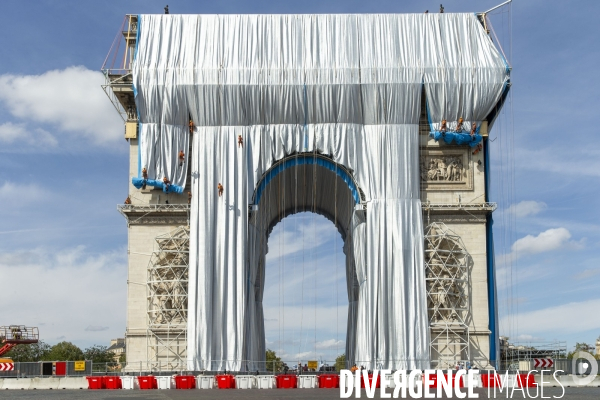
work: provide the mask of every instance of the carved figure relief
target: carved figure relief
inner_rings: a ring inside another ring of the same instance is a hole
[[[462,181],[464,177],[462,156],[448,156],[446,157],[430,157],[432,158],[423,157],[421,161],[421,181],[450,181],[455,182]]]
[[[436,191],[443,190],[473,190],[473,171],[470,166],[471,152],[464,149],[446,149],[442,150],[426,148],[422,148],[420,159],[420,179],[423,190],[432,190]]]

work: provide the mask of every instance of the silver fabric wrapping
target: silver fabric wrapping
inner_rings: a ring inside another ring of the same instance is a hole
[[[431,119],[481,121],[498,100],[509,75],[503,61],[473,14],[403,15],[142,15],[139,20],[139,36],[133,73],[142,128],[141,154],[143,160],[176,158],[177,146],[167,145],[170,131],[185,135],[189,114],[197,127],[193,137],[191,234],[188,318],[188,365],[189,369],[235,370],[265,359],[264,328],[262,305],[265,256],[269,230],[278,219],[269,211],[274,205],[267,194],[261,198],[256,215],[249,219],[248,205],[253,203],[256,185],[276,161],[295,153],[321,152],[349,170],[366,196],[367,211],[354,212],[354,203],[343,201],[335,211],[346,217],[339,223],[345,242],[349,303],[347,358],[370,368],[421,369],[429,367],[429,342],[423,257],[423,234],[419,187],[419,121],[422,87],[426,88]],[[319,186],[315,196],[323,207],[314,211],[328,214],[323,203],[333,198],[332,185],[325,185],[326,172],[315,172]],[[217,183],[224,185],[224,197],[217,197]],[[237,135],[243,136],[244,148],[237,147]],[[289,193],[284,207],[295,203]],[[173,183],[186,184],[183,177]]]

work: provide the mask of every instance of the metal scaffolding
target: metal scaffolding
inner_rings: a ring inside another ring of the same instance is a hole
[[[567,359],[567,345],[566,341],[520,342],[510,343],[508,337],[500,337],[500,353],[502,365],[501,368],[508,370],[517,370],[530,369],[534,368],[533,361],[535,359],[548,358],[554,360]]]
[[[180,227],[167,234],[156,237],[158,250],[152,253],[147,272],[147,313],[148,317],[147,350],[147,359],[150,363],[150,368],[154,370],[180,370],[186,368],[187,314],[189,256],[189,227]]]
[[[428,312],[431,339],[430,346],[432,368],[443,369],[450,368],[460,362],[470,361],[469,328],[467,320],[469,310],[468,306],[469,294],[469,267],[472,261],[460,237],[441,223],[435,222],[425,227],[425,259]]]

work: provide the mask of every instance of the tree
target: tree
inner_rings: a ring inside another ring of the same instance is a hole
[[[125,363],[126,361],[126,353],[122,353],[119,357],[119,362],[121,363]]]
[[[283,365],[280,357],[277,357],[276,352],[272,350],[268,349],[266,351],[266,368],[268,371],[275,372],[280,371]],[[275,371],[274,369],[275,366]]]
[[[575,346],[574,351],[568,353],[567,357],[568,359],[572,359],[576,353],[581,351],[586,352],[592,354],[596,351],[595,350],[594,346],[589,345],[589,344],[577,342]]]
[[[35,362],[43,360],[47,355],[50,352],[51,346],[41,340],[37,343],[31,344],[20,344],[12,348],[9,352],[3,356],[9,358],[16,362]]]
[[[336,369],[337,373],[338,372],[343,369],[346,369],[346,355],[344,354],[340,354],[336,359],[335,365]]]
[[[95,345],[86,349],[83,353],[85,360],[90,360],[95,363],[105,363],[114,362],[114,354],[112,351],[108,351],[108,347],[100,345]]]
[[[81,349],[75,345],[70,342],[63,341],[53,346],[43,359],[45,361],[71,361],[84,360],[84,355]]]

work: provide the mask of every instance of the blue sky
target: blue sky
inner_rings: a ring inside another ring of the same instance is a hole
[[[99,86],[103,83],[100,68],[126,13],[161,13],[166,1],[38,1],[4,0],[0,18],[0,325],[16,323],[39,326],[43,339],[52,344],[65,339],[84,347],[94,344],[108,344],[109,338],[122,337],[125,329],[126,273],[126,226],[115,206],[126,198],[128,155],[119,117]],[[492,200],[499,202],[495,228],[502,333],[520,340],[566,340],[571,347],[576,341],[593,342],[600,333],[600,254],[600,185],[600,148],[596,139],[600,85],[595,77],[600,61],[598,23],[599,1],[550,2],[541,0],[515,0],[511,14],[503,11],[493,16],[493,24],[513,67],[511,101],[492,133],[493,185]],[[292,359],[316,353],[327,359],[343,351],[346,319],[344,260],[341,239],[331,223],[320,217],[302,213],[278,225],[270,238],[265,306],[268,345]],[[212,2],[167,0],[172,13],[283,13],[418,12],[438,10],[439,1],[228,1]],[[443,1],[447,12],[479,12],[498,4],[501,0]],[[287,319],[283,317],[278,304],[285,303]],[[286,276],[280,288],[278,273],[281,269]],[[322,232],[318,242],[310,230]],[[511,20],[513,37],[508,35]],[[285,258],[278,252],[285,247]]]

